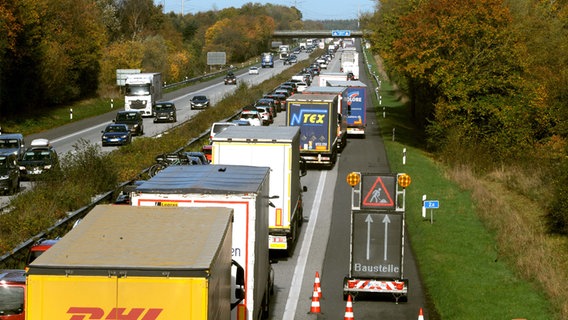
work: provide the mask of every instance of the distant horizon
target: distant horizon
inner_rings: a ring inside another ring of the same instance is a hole
[[[285,1],[278,0],[268,1],[227,0],[202,1],[180,0],[154,0],[155,5],[164,4],[164,13],[172,12],[181,13],[182,9],[184,14],[193,14],[215,10],[220,10],[231,7],[240,8],[246,3],[272,4],[290,7],[295,6],[302,14],[302,20],[313,20],[317,21],[328,20],[357,20],[360,14],[373,12],[377,1],[367,0],[353,0],[346,6],[344,1],[338,0],[332,0],[324,1],[320,0],[314,1],[301,0]]]

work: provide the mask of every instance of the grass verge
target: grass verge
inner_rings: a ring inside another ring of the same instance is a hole
[[[406,106],[395,88],[388,80],[383,78],[379,92],[382,98],[382,106],[373,98],[389,159],[392,172],[406,172],[412,177],[412,183],[407,189],[406,217],[409,236],[426,290],[432,304],[431,319],[566,319],[566,300],[561,297],[565,281],[564,271],[556,271],[563,266],[555,261],[551,243],[542,239],[536,216],[530,218],[535,209],[534,204],[522,198],[512,196],[511,192],[494,183],[479,179],[464,168],[450,170],[437,163],[431,155],[421,149],[420,137],[423,135],[414,129]],[[427,212],[427,218],[422,218],[422,195],[431,200],[439,200],[441,208]],[[402,164],[403,149],[406,149],[406,164]],[[386,118],[381,116],[384,105]],[[433,213],[433,224],[429,219]]]

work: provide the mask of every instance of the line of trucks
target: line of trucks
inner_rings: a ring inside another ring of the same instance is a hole
[[[366,86],[360,82],[340,80],[329,78],[325,86],[313,87],[307,92],[290,96],[286,103],[286,127],[230,126],[212,139],[212,164],[205,166],[170,166],[148,180],[137,185],[130,195],[130,205],[103,205],[95,207],[81,223],[31,263],[28,268],[26,300],[26,319],[227,319],[248,320],[266,319],[269,314],[270,298],[274,290],[274,273],[269,255],[270,251],[291,256],[303,221],[302,193],[307,191],[300,182],[308,163],[332,167],[346,143],[347,134],[358,134],[352,128],[360,128],[364,137],[366,104]],[[359,120],[350,123],[350,117]]]
[[[171,166],[138,185],[131,194],[130,205],[101,205],[94,208],[83,221],[28,266],[26,319],[266,319],[269,313],[270,297],[274,290],[274,274],[269,256],[270,249],[291,255],[303,218],[302,187],[299,179],[303,175],[299,153],[299,127],[267,127],[233,126],[215,136],[212,143],[212,164],[205,166]]]

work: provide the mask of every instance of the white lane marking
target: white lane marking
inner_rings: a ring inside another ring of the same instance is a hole
[[[324,189],[326,183],[327,171],[323,171],[317,183],[318,187],[316,192],[308,225],[308,228],[305,233],[306,237],[302,243],[302,246],[294,272],[294,276],[292,280],[289,293],[284,311],[283,320],[292,320],[294,319],[301,290],[302,281],[313,238],[318,216]]]

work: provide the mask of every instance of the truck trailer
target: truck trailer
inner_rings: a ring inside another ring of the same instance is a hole
[[[301,169],[299,145],[300,136],[299,127],[265,127],[242,126],[228,128],[214,137],[212,145],[212,164],[250,165],[255,166],[266,166],[271,167],[269,191],[271,205],[269,209],[269,232],[268,241],[269,249],[280,251],[284,250],[290,256],[300,233],[300,228],[303,221],[303,211],[302,192],[306,190],[301,187],[300,177],[306,174],[305,170]]]
[[[333,167],[337,159],[339,138],[338,129],[338,114],[337,110],[338,98],[337,94],[296,94],[288,98],[286,102],[286,122],[287,126],[296,126],[300,127],[300,155],[305,162],[309,164],[324,166],[330,169]]]
[[[353,81],[345,81],[329,80],[326,85],[334,87],[347,87],[347,105],[348,107],[346,120],[347,124],[347,134],[351,136],[356,136],[365,137],[367,102],[367,86],[362,82],[357,80]]]
[[[359,55],[354,47],[347,47],[342,50],[340,58],[340,72],[350,73],[351,72],[355,81],[359,79]]]
[[[347,143],[347,122],[348,112],[347,87],[343,87],[337,86],[338,87],[324,86],[309,86],[301,93],[308,94],[314,94],[318,95],[323,94],[332,94],[337,96],[337,130],[336,130],[338,141],[337,146],[338,152],[342,152]]]
[[[162,80],[161,73],[141,73],[137,74],[128,75],[125,81],[125,111],[136,111],[141,112],[143,117],[152,117],[154,113],[152,109],[155,103],[162,98]]]
[[[224,320],[229,319],[231,312],[231,295],[232,267],[231,253],[233,210],[229,208],[196,208],[136,207],[120,205],[98,205],[79,224],[48,250],[30,264],[27,276],[26,319],[34,320],[73,319],[191,319]],[[239,289],[245,283],[242,270],[236,272]],[[244,296],[242,289],[237,295]]]
[[[244,268],[245,280],[244,288],[246,293],[244,298],[231,313],[231,320],[257,320],[268,316],[270,298],[273,287],[273,271],[270,264],[268,244],[269,188],[269,167],[233,165],[210,165],[192,166],[182,165],[180,166],[169,166],[153,177],[139,185],[131,195],[132,206],[169,207],[226,207],[234,209],[234,221],[232,243],[232,258]],[[234,291],[240,288],[233,287]]]

